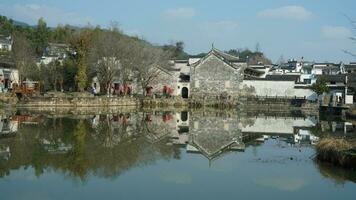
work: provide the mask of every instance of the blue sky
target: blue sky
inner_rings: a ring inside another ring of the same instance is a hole
[[[341,51],[345,49],[356,52],[356,44],[347,39],[354,34],[350,21],[344,16],[347,15],[356,21],[356,0],[350,0],[251,0],[247,1],[235,0],[221,0],[217,1],[203,0],[130,0],[125,1],[119,0],[2,0],[0,4],[0,14],[35,25],[39,17],[44,17],[48,24],[52,26],[59,24],[86,25],[86,24],[108,26],[111,21],[116,21],[124,32],[142,37],[155,44],[162,44],[180,40],[184,41],[188,52],[192,54],[209,51],[213,42],[216,48],[224,50],[235,48],[247,48],[254,49],[258,42],[262,51],[275,62],[282,54],[285,59],[302,57],[311,61],[326,61],[343,62],[355,61],[355,59]]]

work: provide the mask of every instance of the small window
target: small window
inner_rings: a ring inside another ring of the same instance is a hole
[[[194,129],[199,129],[199,122],[194,122]]]
[[[230,81],[225,81],[225,89],[230,88]]]
[[[335,81],[331,81],[330,84],[335,85],[337,83]]]

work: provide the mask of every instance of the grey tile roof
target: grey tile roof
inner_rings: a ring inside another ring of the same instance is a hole
[[[266,77],[264,78],[256,78],[250,77],[244,79],[246,80],[257,80],[274,81],[297,81],[300,76],[298,75],[266,75]]]
[[[221,57],[225,60],[229,62],[237,62],[239,61],[239,57],[234,56],[219,50],[215,48],[212,48],[212,53],[214,53],[216,55]]]
[[[8,40],[8,37],[1,35],[0,36],[0,43],[4,44],[8,44],[8,45],[12,44],[12,42],[9,38]]]

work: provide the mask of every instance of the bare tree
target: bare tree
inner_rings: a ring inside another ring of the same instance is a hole
[[[38,68],[37,67],[35,63],[35,59],[36,59],[34,50],[32,49],[30,44],[26,37],[20,34],[15,34],[14,37],[14,41],[12,53],[13,57],[16,67],[19,71],[19,76],[20,82],[26,78],[34,78],[38,75],[36,72]]]
[[[121,48],[123,44],[120,41],[122,36],[118,29],[114,28],[108,31],[99,33],[95,36],[93,43],[93,47],[90,53],[90,59],[92,66],[90,71],[91,71],[92,76],[97,76],[101,86],[107,94],[111,94],[111,86],[115,78],[119,78],[121,73],[122,68],[123,68],[120,62],[120,58],[122,57],[122,52]]]
[[[169,67],[169,54],[161,49],[153,46],[147,43],[140,41],[133,41],[129,47],[130,50],[127,52],[131,52],[125,63],[133,70],[134,75],[137,82],[140,86],[142,90],[142,94],[145,95],[146,88],[152,84],[157,80],[161,73]]]
[[[350,22],[353,33],[351,37],[348,38],[354,43],[356,42],[356,21],[349,17],[350,16],[345,15],[345,16]],[[354,51],[344,49],[343,52],[350,55],[355,58],[356,58],[356,52],[352,52]]]
[[[53,86],[54,91],[57,91],[57,87],[59,84],[60,90],[61,91],[63,91],[63,85],[64,73],[64,68],[63,64],[59,61],[57,60],[55,60],[51,62],[46,66],[41,66],[47,68],[47,73],[48,71],[47,77],[49,74],[49,82],[51,82]]]
[[[146,87],[153,83],[159,76],[162,72],[162,68],[167,68],[169,59],[169,54],[160,48],[152,46],[152,45],[140,39],[124,36],[115,25],[114,27],[104,32],[100,32],[95,35],[95,39],[93,41],[93,47],[90,54],[92,66],[91,68],[92,76],[97,76],[101,85],[101,88],[105,88],[105,92],[109,94],[110,93],[112,83],[117,79],[123,84],[125,84],[129,81],[137,80],[136,81],[142,89],[144,94]]]

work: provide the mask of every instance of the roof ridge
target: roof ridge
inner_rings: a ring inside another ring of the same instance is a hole
[[[233,60],[239,60],[239,57],[229,54],[218,49],[214,47],[213,47],[211,51],[214,52],[215,52],[224,58],[230,61]],[[228,58],[225,57],[230,57],[230,59]]]

